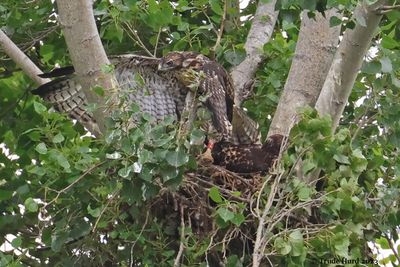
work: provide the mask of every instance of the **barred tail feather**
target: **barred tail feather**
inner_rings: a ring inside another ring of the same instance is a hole
[[[43,85],[34,90],[31,91],[33,94],[38,95],[46,101],[50,102],[54,107],[58,111],[67,113],[72,119],[76,119],[78,121],[84,126],[96,133],[99,129],[93,117],[85,108],[87,106],[87,102],[84,94],[82,90],[80,85],[74,81],[74,79],[66,77],[61,78],[57,79]]]

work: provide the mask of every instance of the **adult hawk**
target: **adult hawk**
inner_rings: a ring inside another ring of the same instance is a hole
[[[127,96],[129,102],[137,104],[142,112],[147,113],[158,121],[170,116],[178,120],[183,108],[187,90],[175,77],[172,72],[158,72],[157,70],[160,59],[153,58],[135,55],[124,55],[122,56],[111,57],[110,61],[115,67],[115,75],[123,94]],[[87,101],[80,85],[76,80],[73,67],[68,67],[55,70],[49,73],[41,75],[41,77],[59,77],[31,92],[38,95],[53,104],[57,111],[68,113],[72,118],[77,120],[83,125],[93,129],[96,122],[86,110]]]
[[[211,113],[212,119],[212,124],[215,129],[221,136],[219,139],[237,144],[249,144],[258,143],[260,138],[258,130],[258,125],[248,117],[243,110],[239,107],[234,106],[234,87],[230,76],[224,68],[216,62],[201,54],[194,52],[172,52],[161,58],[158,70],[162,71],[171,72],[175,75],[176,79],[181,82],[184,86],[190,88],[194,85],[199,93],[205,98],[205,105]]]
[[[136,103],[141,111],[149,114],[158,121],[170,116],[178,120],[184,108],[186,96],[190,90],[196,90],[204,100],[205,105],[211,113],[212,119],[211,126],[219,133],[219,137],[211,153],[215,164],[222,165],[230,170],[241,172],[265,171],[270,165],[270,161],[277,156],[276,147],[280,147],[281,139],[274,139],[274,146],[269,142],[261,146],[257,124],[247,116],[243,109],[234,105],[234,90],[230,76],[221,65],[201,54],[193,52],[172,52],[161,58],[153,58],[135,55],[127,55],[111,57],[111,62],[115,67],[115,75],[122,93],[126,93],[129,102]],[[96,122],[86,110],[87,103],[81,87],[76,81],[73,67],[53,70],[55,71],[40,76],[44,77],[58,77],[58,78],[32,91],[53,104],[56,110],[67,113],[85,126],[96,126]],[[261,163],[267,159],[268,163]]]

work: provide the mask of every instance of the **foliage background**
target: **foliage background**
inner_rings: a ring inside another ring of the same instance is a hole
[[[202,134],[194,131],[183,144],[175,141],[176,129],[170,122],[153,127],[145,116],[139,127],[125,134],[115,126],[122,118],[131,114],[115,114],[109,122],[112,129],[103,141],[87,136],[81,125],[75,125],[63,115],[48,111],[49,107],[28,91],[36,87],[11,60],[1,53],[0,106],[0,135],[4,153],[0,154],[0,243],[9,242],[15,250],[0,251],[0,266],[40,266],[36,258],[49,265],[104,265],[117,262],[123,266],[135,263],[150,266],[172,266],[178,249],[169,243],[180,225],[169,225],[152,218],[148,213],[150,200],[166,187],[175,190],[182,181],[184,172],[197,169],[195,155],[202,147],[189,148],[188,143],[201,144]],[[273,226],[265,252],[273,263],[290,266],[314,266],[316,260],[333,258],[366,259],[372,255],[365,242],[372,241],[382,249],[391,249],[390,255],[381,259],[381,263],[400,262],[394,240],[398,240],[398,227],[400,223],[399,192],[400,98],[399,10],[393,10],[386,14],[355,84],[337,133],[331,133],[329,118],[319,118],[314,110],[306,109],[301,122],[291,132],[290,145],[281,162],[281,201],[270,212],[270,219],[279,222]],[[174,1],[102,1],[96,1],[94,8],[99,31],[108,55],[132,52],[160,56],[172,50],[195,50],[215,58],[227,68],[237,65],[246,56],[243,46],[257,3],[251,0],[244,9],[226,8],[227,18],[223,22],[224,4],[218,0]],[[302,9],[323,10],[335,6],[350,16],[357,1],[320,1],[283,0],[277,2],[280,13],[273,37],[262,49],[267,60],[259,67],[254,95],[244,104],[251,116],[260,123],[262,134],[266,134],[291,64],[300,25],[299,15]],[[43,71],[71,64],[63,37],[50,1],[7,1],[0,2],[0,26]],[[214,219],[221,230],[237,229],[247,220],[255,220],[240,204],[224,199],[216,187],[209,193],[216,204]],[[185,227],[184,243],[186,248],[183,261],[186,266],[206,265],[205,255],[210,252],[210,236],[200,238]],[[223,259],[226,266],[248,265],[252,257],[235,253],[219,244],[212,250],[225,252]],[[318,218],[318,222],[308,221],[308,228],[286,223],[278,209],[294,206],[291,214],[305,219]],[[316,188],[303,182],[302,177],[317,169],[322,169],[323,182]],[[219,46],[213,51],[221,22],[226,26]],[[362,17],[355,21],[344,20],[343,29],[362,22]],[[304,164],[294,173],[293,167],[300,158]],[[266,201],[270,188],[269,184],[261,196]],[[234,7],[236,1],[227,1]],[[311,216],[317,207],[317,216]]]

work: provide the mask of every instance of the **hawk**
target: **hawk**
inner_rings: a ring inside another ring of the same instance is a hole
[[[267,172],[272,166],[279,155],[284,137],[278,133],[274,135],[270,136],[264,144],[255,144],[237,145],[227,142],[222,141],[216,143],[211,151],[211,154],[214,161],[214,164],[223,166],[230,171],[238,173]]]
[[[185,99],[189,91],[197,91],[204,100],[204,104],[211,114],[211,126],[218,134],[218,140],[210,151],[215,164],[225,166],[228,170],[244,172],[264,171],[268,169],[272,160],[279,152],[281,139],[275,138],[261,146],[258,125],[248,117],[244,110],[234,104],[234,88],[230,77],[226,70],[218,63],[201,54],[194,52],[171,52],[161,58],[153,58],[136,55],[122,55],[109,58],[115,67],[115,76],[120,86],[121,92],[126,95],[129,103],[136,103],[141,111],[149,114],[158,121],[170,116],[179,120],[185,105]],[[56,77],[56,79],[32,91],[32,93],[39,95],[54,105],[55,109],[61,112],[65,112],[91,130],[96,127],[96,123],[92,116],[86,110],[87,101],[80,85],[76,80],[73,67],[61,68],[40,76],[45,77]]]
[[[205,105],[211,113],[212,121],[212,125],[221,136],[220,140],[228,141],[234,144],[249,144],[258,143],[260,138],[258,130],[258,125],[248,117],[242,109],[234,105],[234,87],[230,76],[224,68],[216,62],[201,54],[194,52],[170,52],[160,60],[158,70],[162,71],[171,72],[175,75],[176,79],[189,89],[195,87],[200,94],[206,98]]]
[[[147,113],[158,121],[162,120],[169,116],[178,119],[184,107],[187,90],[175,77],[172,72],[159,72],[157,69],[160,59],[134,55],[122,55],[109,58],[111,62],[115,67],[115,75],[120,87],[122,93],[127,96],[128,103],[136,103],[142,112]],[[70,117],[77,120],[83,125],[91,129],[95,128],[96,123],[92,116],[86,110],[87,101],[80,85],[76,80],[73,67],[68,67],[55,70],[49,73],[43,74],[40,77],[57,77],[57,79],[43,85],[31,92],[39,95],[54,106],[57,111],[68,113]]]
[[[211,113],[212,119],[212,123],[216,130],[221,134],[224,139],[229,139],[232,135],[232,111],[234,96],[233,87],[229,75],[222,66],[203,55],[195,52],[171,52],[160,60],[159,71],[172,71],[177,79],[188,88],[195,86],[198,92],[202,95],[206,97],[205,105]]]

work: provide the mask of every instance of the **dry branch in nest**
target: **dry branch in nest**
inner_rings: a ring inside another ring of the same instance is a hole
[[[272,256],[278,254],[273,248],[274,238],[281,235],[286,235],[295,229],[304,229],[309,234],[307,238],[311,238],[326,226],[310,218],[309,210],[315,210],[320,205],[322,196],[314,200],[294,204],[289,202],[293,195],[289,192],[284,192],[285,179],[279,179],[287,177],[282,172],[278,173],[275,168],[270,175],[251,174],[244,176],[231,172],[219,166],[210,165],[206,166],[200,166],[197,172],[187,173],[178,191],[172,191],[168,189],[161,190],[160,194],[153,202],[150,209],[152,214],[169,229],[176,229],[174,238],[171,243],[178,252],[176,264],[180,261],[185,248],[185,238],[182,233],[182,229],[190,228],[195,236],[200,240],[210,240],[205,260],[209,262],[210,266],[222,266],[226,263],[227,255],[232,254],[247,256],[252,255],[255,249],[257,227],[264,229],[262,240],[261,254]],[[231,227],[220,228],[216,222],[218,204],[212,201],[209,196],[210,188],[217,188],[221,196],[227,200],[225,207],[233,212],[238,212],[236,204],[230,205],[229,203],[240,203],[245,206],[243,213],[245,220],[238,227],[231,223]],[[266,207],[264,197],[272,200],[270,210],[266,212],[267,216],[260,227],[261,215]],[[271,190],[270,195],[263,193],[274,187],[278,188],[275,193]],[[260,262],[266,259],[261,255]]]

